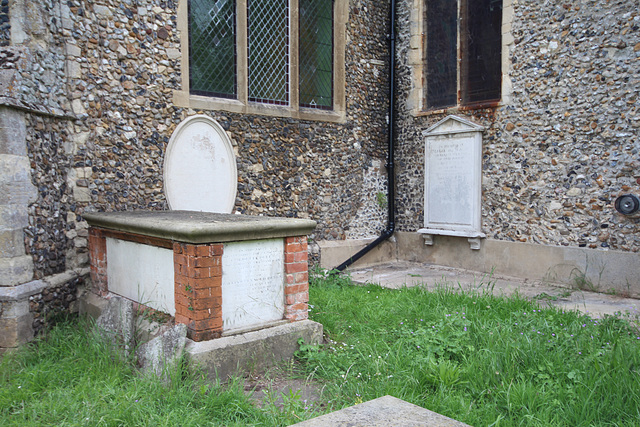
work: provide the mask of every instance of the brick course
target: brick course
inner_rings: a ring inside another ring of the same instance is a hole
[[[285,318],[293,321],[304,320],[308,318],[308,263],[307,240],[306,236],[286,237],[285,240],[285,301]]]
[[[100,229],[91,228],[88,237],[91,278],[93,286],[93,291],[99,295],[104,296],[108,293],[107,278],[107,265],[106,242],[106,238]]]
[[[187,325],[188,329],[187,336],[195,341],[207,340],[218,337],[222,334],[222,274],[221,259],[223,252],[223,244],[210,244],[196,245],[176,242],[173,246],[174,252],[176,321]]]

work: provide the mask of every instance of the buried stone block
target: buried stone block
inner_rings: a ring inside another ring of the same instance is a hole
[[[123,346],[126,353],[129,354],[134,344],[135,320],[134,303],[128,299],[115,296],[112,296],[108,303],[96,322],[97,327],[102,331],[108,334],[114,344]]]
[[[187,327],[183,324],[177,324],[169,329],[165,332],[146,343],[141,345],[136,351],[139,363],[143,372],[153,374],[157,376],[167,378],[170,369],[180,362],[186,343]]]

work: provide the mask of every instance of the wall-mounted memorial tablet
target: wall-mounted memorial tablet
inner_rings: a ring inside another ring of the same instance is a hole
[[[468,237],[472,249],[480,249],[480,239],[485,237],[481,230],[481,200],[482,134],[484,127],[457,116],[449,116],[423,132],[425,143],[425,184],[424,207],[424,228],[417,231],[425,236],[425,244],[433,244],[432,235]]]

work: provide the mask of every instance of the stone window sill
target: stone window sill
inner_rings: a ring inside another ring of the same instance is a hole
[[[336,111],[318,110],[301,107],[297,109],[287,106],[274,105],[255,103],[250,102],[246,104],[240,101],[231,99],[216,98],[190,94],[184,91],[174,91],[173,97],[175,104],[181,107],[197,110],[213,110],[224,111],[234,113],[263,115],[275,117],[283,117],[304,120],[332,122],[335,123],[342,123],[346,122],[346,115],[344,111],[340,112]]]

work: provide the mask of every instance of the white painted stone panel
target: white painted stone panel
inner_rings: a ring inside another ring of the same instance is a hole
[[[427,197],[429,201],[427,214],[431,226],[458,226],[471,227],[473,222],[474,207],[472,204],[474,200],[473,193],[475,189],[474,180],[473,138],[464,138],[440,135],[429,139],[427,146],[427,180],[429,184]]]
[[[235,157],[230,139],[219,123],[206,116],[199,115],[186,118],[174,131],[168,146],[164,166],[165,190],[170,209],[224,213],[230,213],[234,207],[237,188],[237,171]]]
[[[171,315],[175,315],[174,282],[174,269],[173,250],[120,240],[107,237],[106,241],[107,249],[107,265],[108,287],[109,291]]]
[[[283,319],[284,313],[284,244],[282,239],[264,240],[228,243],[224,245],[224,251],[222,257],[222,305],[223,331],[245,328]]]
[[[425,229],[419,231],[429,234],[445,234],[449,235],[453,232],[460,236],[476,237],[481,234],[481,183],[482,127],[463,119],[453,116],[449,116],[425,132],[425,214],[424,223]]]

